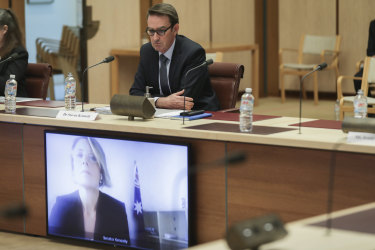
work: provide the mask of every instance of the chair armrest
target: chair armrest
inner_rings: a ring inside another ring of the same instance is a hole
[[[347,76],[343,75],[341,76],[339,76],[337,80],[337,96],[339,100],[343,97],[342,88],[342,83],[344,79],[358,80],[362,80],[362,77]]]
[[[361,68],[361,66],[362,68],[364,64],[364,60],[361,60],[357,62],[356,65],[356,72],[359,72]]]
[[[339,55],[340,51],[334,50],[323,50],[322,53],[324,55],[337,55],[335,56]]]
[[[332,58],[332,60],[334,60],[338,57],[339,53],[339,51],[333,50],[323,50],[321,53],[321,58],[324,62],[325,61],[325,57],[327,56],[331,56]]]

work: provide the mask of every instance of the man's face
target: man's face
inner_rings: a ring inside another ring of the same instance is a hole
[[[151,43],[153,48],[157,51],[161,53],[164,53],[170,48],[174,41],[175,37],[178,33],[179,25],[175,23],[174,27],[170,28],[171,24],[168,16],[164,16],[150,15],[147,20],[148,30],[157,31],[160,30],[164,30],[168,29],[165,33],[164,35],[160,35],[156,32],[155,32],[153,36],[150,36]]]

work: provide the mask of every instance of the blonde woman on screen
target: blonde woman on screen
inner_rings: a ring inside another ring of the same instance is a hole
[[[70,194],[60,196],[56,198],[56,202],[50,215],[49,232],[55,235],[68,236],[77,238],[98,240],[111,242],[115,238],[121,241],[116,243],[121,243],[125,245],[130,245],[128,222],[124,203],[119,201],[100,191],[101,187],[106,186],[110,187],[111,183],[106,163],[105,153],[99,143],[94,138],[86,137],[79,137],[73,142],[71,156],[71,165],[73,182],[78,186],[77,190]]]

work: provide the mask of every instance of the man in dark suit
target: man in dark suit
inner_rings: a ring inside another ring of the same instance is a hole
[[[182,35],[178,35],[179,23],[177,12],[173,6],[165,3],[153,5],[148,11],[147,18],[147,27],[146,31],[150,38],[151,42],[142,46],[140,52],[140,61],[133,85],[130,90],[130,94],[140,96],[145,94],[146,86],[152,87],[150,91],[151,95],[155,98],[155,104],[157,108],[178,109],[201,109],[214,111],[219,109],[219,104],[215,93],[211,86],[209,78],[208,70],[206,66],[198,68],[187,73],[191,69],[201,64],[205,61],[205,50],[198,44]]]

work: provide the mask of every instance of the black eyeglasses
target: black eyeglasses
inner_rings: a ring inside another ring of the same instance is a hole
[[[171,24],[168,28],[164,29],[159,29],[157,30],[146,28],[146,32],[149,36],[153,36],[156,32],[159,36],[164,36],[167,31],[171,28],[172,28],[172,26]]]

